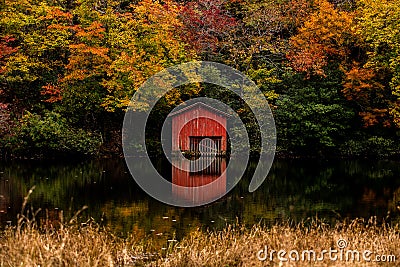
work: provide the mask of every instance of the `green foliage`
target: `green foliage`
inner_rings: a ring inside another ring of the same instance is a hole
[[[322,154],[338,153],[338,145],[346,138],[346,134],[351,130],[351,126],[355,115],[353,111],[345,105],[344,99],[340,95],[340,79],[329,81],[322,79],[317,79],[313,81],[302,79],[302,76],[294,75],[287,80],[286,87],[276,102],[277,107],[275,116],[278,134],[278,145],[281,151],[286,153],[293,152],[297,154],[312,156]]]
[[[18,155],[29,156],[66,156],[73,154],[91,156],[98,153],[101,143],[101,138],[99,135],[80,129],[73,128],[67,124],[67,120],[57,113],[53,112],[48,112],[42,116],[28,112],[20,119],[18,126],[18,131],[10,140],[10,145],[14,153]]]
[[[392,138],[385,137],[379,136],[368,136],[361,134],[358,139],[352,139],[348,140],[340,147],[340,151],[342,155],[356,157],[381,158],[389,158],[398,155],[398,151],[400,150],[400,146],[398,142]]]
[[[10,113],[8,109],[7,110],[7,105],[0,103],[0,159],[2,156],[1,154],[5,154],[6,152],[5,148],[7,144],[7,142],[10,137],[12,130],[14,126],[13,122],[11,119]]]

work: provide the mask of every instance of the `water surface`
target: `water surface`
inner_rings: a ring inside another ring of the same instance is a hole
[[[36,186],[29,200],[29,205],[33,210],[42,209],[38,216],[42,219],[46,217],[55,224],[59,221],[61,210],[65,220],[72,217],[74,213],[84,206],[88,207],[80,216],[81,221],[92,219],[108,227],[116,233],[124,235],[133,232],[140,236],[152,235],[166,237],[181,237],[195,228],[222,228],[228,223],[238,222],[250,225],[259,222],[269,224],[281,221],[301,222],[310,217],[317,217],[332,223],[340,219],[361,217],[367,219],[376,215],[379,221],[385,218],[390,223],[400,222],[396,205],[400,198],[400,166],[399,162],[383,161],[355,161],[275,160],[267,179],[259,189],[253,193],[248,192],[251,170],[238,184],[234,189],[221,199],[211,204],[195,208],[181,208],[169,206],[151,198],[139,188],[129,174],[123,159],[112,159],[81,162],[44,162],[32,161],[0,163],[0,222],[2,226],[15,223],[17,215],[21,209],[23,198],[31,187]],[[169,180],[174,171],[169,164],[157,161],[157,168]],[[251,161],[250,170],[256,163]]]

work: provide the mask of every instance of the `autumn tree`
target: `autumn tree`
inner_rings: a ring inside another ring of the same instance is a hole
[[[68,67],[71,63],[71,53],[79,27],[75,27],[77,17],[72,13],[71,6],[64,7],[57,2],[49,1],[4,1],[0,15],[0,26],[2,30],[3,37],[8,36],[13,39],[12,44],[18,49],[8,56],[2,67],[1,80],[3,95],[9,104],[6,109],[12,112],[8,119],[14,122],[13,136],[5,141],[13,146],[13,151],[29,152],[41,154],[51,151],[65,151],[65,144],[61,143],[56,137],[62,134],[64,141],[73,140],[74,144],[69,142],[70,151],[82,149],[79,153],[91,150],[99,145],[91,147],[94,143],[99,144],[99,136],[71,127],[71,117],[60,114],[60,103],[66,91],[60,84],[63,78],[69,76]],[[55,138],[51,142],[49,135]],[[37,150],[30,149],[38,145]],[[75,66],[77,71],[80,66]]]
[[[180,11],[180,18],[182,21],[181,35],[182,39],[195,49],[198,54],[203,56],[204,59],[209,59],[221,53],[222,50],[226,41],[230,39],[229,36],[234,32],[238,22],[229,12],[226,8],[226,1],[218,0],[197,0],[186,3]]]
[[[380,1],[360,0],[359,5],[357,23],[357,33],[363,42],[363,47],[366,51],[367,58],[361,67],[361,71],[373,74],[367,83],[369,89],[374,89],[370,97],[378,97],[381,103],[383,102],[387,105],[373,106],[363,114],[367,125],[373,125],[380,121],[386,126],[395,125],[398,129],[400,126],[400,49],[399,45],[400,39],[400,34],[398,30],[400,27],[400,0],[388,1],[386,0]],[[368,94],[369,92],[365,90],[359,94]],[[352,88],[360,89],[359,85]],[[382,81],[377,85],[376,80]],[[378,120],[379,116],[383,119]]]
[[[6,70],[5,64],[6,65],[7,64],[7,60],[9,56],[10,56],[18,50],[17,48],[12,46],[12,44],[15,40],[15,39],[8,36],[4,36],[0,42],[0,78]],[[0,84],[0,103],[3,115],[6,110],[7,110],[7,105],[9,104],[5,104],[11,99],[7,99],[4,89],[7,85],[8,84],[2,83],[4,84]],[[7,120],[2,120],[2,122],[6,121]]]
[[[293,68],[297,71],[306,73],[309,75],[325,75],[324,68],[331,62],[336,62],[340,64],[346,64],[351,54],[351,47],[354,41],[354,36],[353,27],[354,23],[353,14],[349,12],[336,9],[333,5],[326,0],[318,0],[316,9],[308,18],[297,34],[290,39],[291,47],[291,51],[287,54]]]
[[[386,127],[390,127],[392,123],[388,115],[388,108],[389,100],[391,97],[384,83],[383,77],[377,74],[373,69],[361,67],[355,64],[350,70],[345,72],[345,77],[343,83],[343,87],[342,91],[347,100],[356,103],[361,117],[363,121],[363,126],[368,127],[376,125],[380,125]]]
[[[107,74],[107,70],[110,66],[111,60],[108,54],[109,50],[106,44],[105,27],[98,20],[92,22],[75,25],[69,28],[74,32],[71,43],[69,45],[69,51],[68,64],[66,64],[64,76],[60,77],[58,83],[55,87],[47,89],[58,90],[61,103],[62,111],[71,118],[75,118],[75,122],[86,126],[90,125],[90,128],[97,128],[98,118],[103,110],[101,105],[106,94],[106,90],[102,84],[102,80],[106,78]]]
[[[107,88],[107,95],[102,105],[106,110],[111,111],[120,110],[126,108],[131,98],[138,88],[150,77],[154,74],[170,66],[194,59],[196,57],[194,52],[181,38],[177,29],[181,27],[182,23],[179,19],[179,15],[182,8],[179,4],[169,0],[162,4],[158,1],[144,0],[135,5],[131,5],[131,11],[120,14],[117,20],[108,34],[109,40],[111,62],[107,74],[107,79],[104,79],[102,84]],[[174,96],[171,103],[178,101],[179,96]]]
[[[64,29],[51,27],[55,24],[64,25],[71,23],[72,15],[58,6],[52,6],[44,2],[33,3],[29,1],[7,1],[3,5],[0,15],[0,24],[3,38],[13,38],[13,45],[19,49],[7,57],[7,60],[2,67],[1,80],[3,93],[7,96],[9,103],[12,103],[12,109],[20,112],[26,109],[29,109],[40,103],[45,97],[41,95],[42,87],[56,82],[60,73],[62,73],[67,60],[68,43],[71,33]]]

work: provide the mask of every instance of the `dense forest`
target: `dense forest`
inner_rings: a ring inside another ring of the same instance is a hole
[[[194,60],[204,60],[224,63],[245,73],[258,85],[268,100],[275,117],[278,138],[277,151],[280,156],[368,157],[399,157],[400,147],[400,0],[260,0],[134,1],[120,0],[1,0],[0,6],[0,151],[3,158],[121,155],[121,130],[124,113],[131,97],[144,81],[161,70],[173,65]],[[153,120],[157,122],[163,121],[166,112],[185,100],[198,96],[221,97],[222,93],[208,84],[194,84],[178,90],[159,101]],[[237,104],[236,111],[243,119],[251,115]],[[151,131],[150,143],[159,139],[159,131]],[[258,138],[251,132],[254,127],[250,118],[247,122],[251,138]],[[226,102],[236,103],[234,98]]]

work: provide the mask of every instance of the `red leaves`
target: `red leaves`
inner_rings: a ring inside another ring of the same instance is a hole
[[[233,27],[237,26],[237,21],[232,17],[228,13],[223,7],[223,0],[195,0],[197,1],[190,2],[186,4],[181,12],[181,16],[183,23],[182,36],[181,34],[182,39],[191,45],[197,52],[201,53],[206,51],[215,52],[215,51],[226,34],[231,31]]]
[[[313,72],[318,75],[324,76],[323,68],[327,62],[327,55],[324,51],[319,45],[310,45],[307,50],[297,49],[299,50],[292,50],[287,54],[287,58],[288,58],[293,68],[298,72],[303,72],[309,74]]]
[[[8,45],[12,42],[16,40],[14,38],[9,36],[4,36],[0,41],[0,60],[5,57],[17,51],[17,50],[18,49]]]
[[[0,110],[6,110],[8,108],[8,104],[4,103],[1,103],[0,101]]]
[[[107,54],[110,49],[98,46],[90,46],[81,42],[80,44],[74,44],[70,45],[71,54],[68,65],[65,66],[66,70],[68,70],[67,75],[62,80],[64,81],[83,80],[92,76],[96,76],[97,74],[104,73],[107,68],[107,64],[110,60]]]

